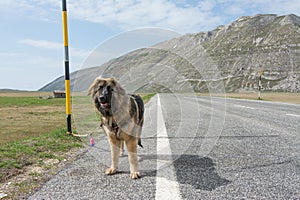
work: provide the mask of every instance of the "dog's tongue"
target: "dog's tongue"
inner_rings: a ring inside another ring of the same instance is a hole
[[[101,103],[101,107],[106,108],[108,105],[107,101],[106,103]]]

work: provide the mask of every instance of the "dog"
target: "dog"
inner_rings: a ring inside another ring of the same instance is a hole
[[[91,95],[96,108],[101,113],[101,125],[100,125],[108,137],[108,140],[110,144],[111,152],[111,167],[105,171],[105,175],[111,175],[117,173],[119,156],[124,154],[124,141],[127,147],[129,163],[130,165],[130,176],[132,179],[136,179],[140,178],[139,168],[138,164],[137,147],[138,145],[142,147],[141,141],[140,137],[144,120],[144,104],[142,99],[139,95],[127,94],[118,81],[113,78],[105,78],[97,77],[88,90],[88,95]]]

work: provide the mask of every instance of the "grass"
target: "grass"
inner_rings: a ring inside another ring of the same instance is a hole
[[[65,100],[63,99],[58,98],[48,99],[41,99],[37,97],[8,97],[0,96],[0,108],[12,106],[16,107],[29,106],[64,106]]]
[[[62,129],[57,129],[57,130],[46,133],[36,137],[31,137],[31,138],[8,143],[0,146],[0,184],[0,192],[4,192],[8,195],[7,198],[12,199],[21,199],[34,189],[40,186],[40,185],[51,172],[52,168],[58,169],[58,165],[62,160],[66,161],[69,157],[70,151],[76,152],[78,148],[82,147],[83,145],[80,139],[66,134],[66,130]],[[54,165],[49,161],[55,161]],[[39,169],[39,171],[35,171],[35,169]]]
[[[0,182],[3,182],[12,176],[22,172],[21,168],[22,169],[26,166],[38,164],[45,159],[54,159],[63,160],[63,152],[68,152],[70,149],[77,148],[82,146],[80,139],[66,134],[66,130],[62,129],[59,129],[54,131],[35,137],[29,139],[13,142],[6,144],[0,146]]]
[[[300,93],[295,93],[267,92],[262,92],[261,94],[261,98],[260,100],[265,101],[281,102],[288,103],[300,104]],[[197,95],[204,96],[211,96],[222,97],[231,98],[242,99],[255,100],[259,100],[258,97],[258,94],[254,92],[247,92],[243,93],[233,93],[217,94],[201,93]]]
[[[75,148],[83,146],[82,140],[66,134],[66,130],[62,128],[66,126],[65,111],[65,99],[45,99],[39,98],[40,93],[29,92],[21,93],[23,92],[11,93],[0,93],[0,178],[0,182],[3,183],[19,174],[25,173],[26,166],[41,166],[47,170],[49,166],[43,164],[46,159],[55,159],[60,161],[65,158],[65,153]],[[85,114],[84,119],[86,120],[78,121],[77,126],[91,126],[88,122],[91,121],[96,121],[97,125],[91,124],[94,126],[99,126],[99,120],[91,120],[97,116],[91,103],[90,97],[75,96],[73,99],[73,104],[76,114]],[[141,94],[145,103],[149,101],[154,94]],[[37,175],[34,171],[29,174],[33,176]],[[25,185],[21,183],[19,185],[23,187]],[[88,108],[91,112],[86,112]],[[73,131],[77,131],[74,126]]]
[[[14,95],[16,94],[10,92],[11,96],[0,96],[0,145],[9,142],[15,141],[40,135],[56,129],[64,127],[65,123],[65,99],[41,99],[37,96],[18,96],[21,94]]]
[[[261,95],[261,100],[267,101],[282,102],[289,103],[293,103],[300,104],[300,93],[285,93],[267,92],[262,92]],[[252,100],[258,100],[258,94],[256,93],[228,93],[227,92],[226,97],[231,98],[247,99]]]
[[[144,102],[145,105],[156,93],[151,93],[149,94],[141,94],[141,96]]]
[[[73,150],[83,146],[82,142],[77,138],[66,134],[66,130],[62,129],[66,126],[65,109],[65,99],[43,99],[39,96],[50,96],[52,93],[24,92],[0,92],[0,192],[8,194],[10,199],[18,199],[21,193],[26,193],[39,184],[40,177],[54,166],[44,163],[48,160],[54,160],[59,163],[68,157]],[[30,170],[37,168],[42,168],[42,174]]]

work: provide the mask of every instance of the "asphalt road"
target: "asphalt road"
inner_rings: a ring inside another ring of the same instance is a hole
[[[143,149],[139,148],[139,161],[142,178],[137,180],[131,180],[129,176],[129,167],[127,153],[120,160],[120,173],[110,176],[104,174],[105,169],[110,165],[110,154],[107,139],[101,135],[95,138],[95,147],[87,146],[86,151],[79,159],[69,165],[41,187],[38,191],[31,195],[28,199],[173,199],[300,199],[300,105],[233,99],[202,97],[197,97],[189,95],[179,95],[162,94],[155,96],[146,106],[145,122],[142,139]]]

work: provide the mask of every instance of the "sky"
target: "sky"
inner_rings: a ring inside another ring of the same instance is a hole
[[[97,57],[90,66],[100,64],[137,48],[147,47],[171,37],[185,34],[212,30],[219,26],[228,24],[242,16],[252,16],[258,14],[275,14],[279,15],[294,14],[300,16],[300,0],[172,0],[67,0],[70,62],[70,71],[73,72],[82,68],[88,57],[92,54]],[[61,12],[61,0],[0,0],[0,90],[5,88],[35,91],[60,76],[64,75],[64,55]],[[101,53],[95,54],[95,49],[102,48]],[[117,43],[121,44],[124,48],[118,47]],[[132,46],[132,40],[137,42]],[[137,37],[136,33],[140,33]]]

